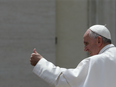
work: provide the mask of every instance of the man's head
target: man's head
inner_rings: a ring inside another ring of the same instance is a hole
[[[108,44],[111,44],[111,38],[109,30],[103,25],[95,25],[91,27],[85,32],[83,39],[84,37],[84,43],[85,47],[84,50],[90,52],[88,53],[92,56],[98,54],[101,49]]]

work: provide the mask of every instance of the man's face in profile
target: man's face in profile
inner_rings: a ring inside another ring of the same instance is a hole
[[[83,41],[85,46],[84,49],[86,52],[87,50],[90,55],[91,56],[95,55],[99,53],[98,50],[97,42],[97,38],[95,38],[95,39],[90,37],[89,35],[90,29],[88,29],[85,33],[83,39],[85,40]]]

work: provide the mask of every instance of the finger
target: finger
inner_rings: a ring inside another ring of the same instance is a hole
[[[32,53],[30,57],[32,58],[35,54],[36,53]]]
[[[36,48],[34,48],[33,53],[37,53]]]
[[[34,48],[33,53],[36,53],[36,48]]]

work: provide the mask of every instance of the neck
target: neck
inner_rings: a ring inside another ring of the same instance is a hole
[[[104,43],[100,48],[100,50],[105,47],[105,46],[111,44],[109,43]]]

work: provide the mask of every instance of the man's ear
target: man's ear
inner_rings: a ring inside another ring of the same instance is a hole
[[[101,36],[98,36],[97,39],[97,43],[99,47],[103,44],[103,41]]]

